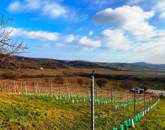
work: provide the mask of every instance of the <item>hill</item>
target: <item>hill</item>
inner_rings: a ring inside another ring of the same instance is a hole
[[[6,63],[0,65],[0,68],[21,68],[38,69],[43,68],[50,69],[67,68],[73,67],[80,68],[105,68],[115,70],[124,70],[141,71],[165,71],[165,64],[151,64],[142,62],[132,63],[112,63],[98,62],[80,61],[70,61],[51,59],[38,58],[34,58],[15,56],[17,57],[9,58]]]

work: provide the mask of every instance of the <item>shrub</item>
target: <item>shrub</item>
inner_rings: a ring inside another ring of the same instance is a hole
[[[5,71],[5,73],[2,73],[1,77],[4,79],[16,79],[20,77],[20,74],[15,72],[9,71]]]

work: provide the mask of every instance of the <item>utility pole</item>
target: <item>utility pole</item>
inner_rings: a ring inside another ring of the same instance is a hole
[[[95,72],[93,69],[91,79],[91,130],[95,130],[95,93],[94,89],[95,83],[95,77],[94,76]]]

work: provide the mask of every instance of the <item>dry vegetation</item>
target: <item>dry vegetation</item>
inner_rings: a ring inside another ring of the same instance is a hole
[[[165,82],[164,84],[165,77],[165,73],[161,72],[162,73],[148,72],[142,72],[122,71],[116,71],[108,69],[99,68],[95,68],[96,72],[96,79],[98,80],[100,79],[107,80],[107,87],[111,88],[111,85],[114,84],[115,88],[128,89],[132,88],[133,87],[142,87],[146,89],[148,88],[159,89],[165,89]],[[0,78],[3,79],[25,79],[25,80],[29,79],[36,80],[40,79],[44,80],[46,79],[50,79],[54,80],[60,77],[65,80],[67,85],[67,82],[71,83],[76,82],[77,86],[81,86],[82,85],[80,84],[85,84],[84,82],[82,83],[81,82],[80,80],[90,80],[90,75],[92,71],[92,68],[85,69],[81,68],[69,68],[65,69],[42,69],[44,70],[36,69],[17,69],[13,70],[9,69],[0,69]],[[72,82],[71,79],[73,79],[74,80]]]

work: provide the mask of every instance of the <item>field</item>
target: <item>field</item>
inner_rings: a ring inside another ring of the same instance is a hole
[[[20,129],[25,130],[39,130],[37,129],[44,130],[50,129],[61,130],[90,130],[90,108],[87,98],[85,101],[85,97],[69,97],[53,95],[43,94],[38,95],[34,94],[21,95],[15,94],[8,94],[2,93],[0,97],[0,125],[1,123],[0,129],[5,130],[16,130]],[[107,99],[101,100],[101,97],[97,97],[97,101],[100,100],[100,103],[96,102],[96,130],[108,130],[119,126],[119,124],[125,120],[134,116],[133,105],[131,102],[125,107],[122,105],[112,107],[112,104],[107,102],[103,102]],[[153,117],[153,115],[161,112],[164,114],[163,110],[163,106],[165,101],[162,99],[158,106],[150,113],[148,113],[144,120],[148,121],[148,126],[150,123],[148,120]],[[159,130],[163,130],[165,126],[164,124],[162,124],[163,120],[162,115],[158,114],[156,119],[152,119],[155,123],[159,118],[162,122],[158,122],[154,125],[151,125],[152,127],[159,126]],[[141,111],[144,107],[143,100],[137,100],[136,113]],[[137,129],[141,130],[143,129],[139,126],[143,126],[143,121],[137,124]],[[147,100],[148,98],[146,100],[146,106],[148,106],[151,100]],[[151,98],[153,102],[154,101],[154,97]],[[123,104],[121,103],[116,103],[117,104]]]
[[[90,73],[91,69],[74,69],[73,71],[62,69],[60,70],[42,70],[26,70],[22,72],[22,78],[17,79],[16,77],[8,77],[8,79],[0,79],[0,130],[53,130],[90,130],[91,126],[90,101],[90,88],[91,84]],[[157,98],[155,95],[149,94],[134,94],[127,91],[133,87],[155,88],[164,89],[165,84],[163,75],[160,74],[158,77],[154,77],[154,74],[148,74],[141,72],[129,72],[129,74],[125,71],[115,71],[103,69],[97,69],[97,72],[95,76],[95,94],[96,98],[95,101],[96,108],[95,110],[96,130],[124,130],[128,128],[131,129],[135,122],[137,123],[134,129],[141,130],[154,130],[159,127],[159,130],[164,130],[165,125],[164,122],[164,112],[163,110],[165,99],[161,99],[160,103],[148,113],[146,113],[143,117],[141,112],[143,112],[150,106],[156,102]],[[11,72],[3,76],[7,76],[11,74]],[[134,122],[132,125],[132,119]],[[155,115],[157,116],[155,120]]]
[[[138,122],[135,130],[165,130],[165,98],[162,98],[159,104],[152,110],[151,111],[151,112],[146,115],[142,120]]]
[[[158,72],[156,71],[142,71],[124,70],[116,70],[105,68],[91,67],[93,68],[87,67],[72,67],[68,68],[62,68],[54,69],[46,69],[42,70],[38,69],[4,69],[0,68],[0,77],[3,78],[8,78],[6,77],[13,78],[19,78],[36,77],[49,77],[60,76],[64,76],[69,75],[69,76],[73,75],[84,74],[91,74],[92,70],[96,70],[96,73],[99,74],[118,76],[121,75],[126,76],[130,76],[147,77],[157,77],[157,78],[165,76],[165,72],[163,71]]]
[[[109,81],[108,87],[109,86],[113,83],[116,89],[117,88],[129,89],[132,87],[138,87],[140,86],[144,88],[160,89],[165,90],[165,81],[164,83],[165,77],[165,72],[143,71],[134,71],[128,70],[130,71],[119,70],[115,70],[103,68],[76,68],[71,67],[73,68],[59,69],[46,69],[42,70],[38,69],[22,69],[18,70],[8,69],[0,69],[0,79],[14,79],[21,80],[19,79],[25,80],[30,79],[34,80],[39,79],[45,80],[50,79],[57,80],[57,78],[65,79],[65,83],[70,82],[73,86],[73,82],[75,82],[80,79],[80,78],[86,82],[87,80],[89,83],[91,73],[93,69],[96,70],[96,78],[99,79],[105,79]]]

